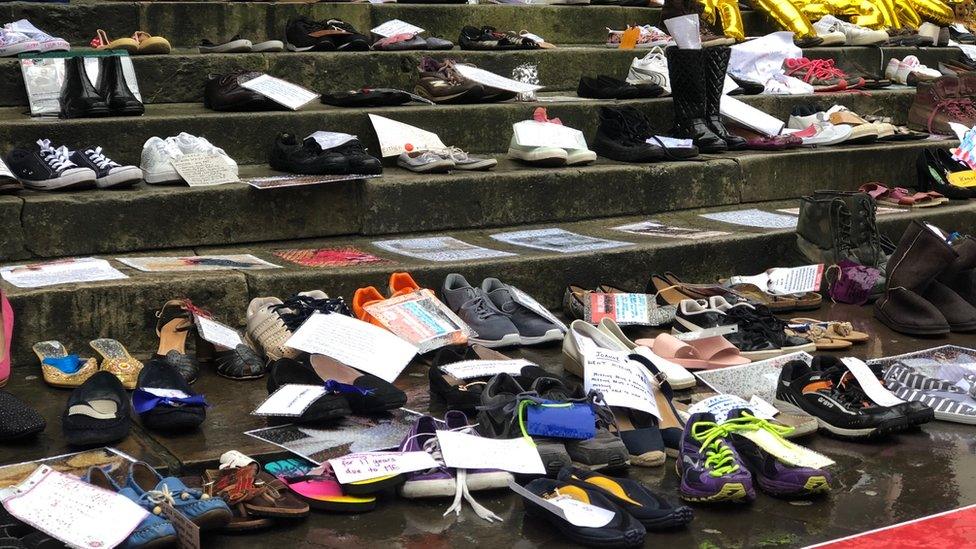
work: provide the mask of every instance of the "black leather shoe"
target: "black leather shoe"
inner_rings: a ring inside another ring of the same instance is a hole
[[[112,115],[119,116],[135,116],[142,115],[145,110],[143,103],[134,95],[128,85],[124,74],[120,57],[114,55],[99,58],[100,67],[97,87],[98,93],[106,102]]]
[[[0,391],[0,442],[30,437],[44,430],[46,426],[46,421],[37,411],[26,403],[10,393],[5,391]]]
[[[313,385],[322,385],[323,381],[311,368],[295,360],[287,358],[283,358],[274,362],[269,369],[267,380],[268,393],[272,394],[281,387],[288,384]],[[337,419],[353,414],[350,405],[345,396],[337,391],[332,391],[324,394],[313,402],[296,418],[288,418],[300,423],[319,423]]]
[[[99,93],[91,82],[87,74],[83,57],[72,57],[65,59],[65,78],[61,88],[59,99],[60,109],[59,118],[68,118],[104,117],[110,115],[110,109],[104,98]]]
[[[263,75],[260,72],[241,70],[224,75],[210,75],[204,89],[204,106],[214,111],[264,111],[281,110],[285,108],[263,95],[242,86],[241,83]]]
[[[130,401],[122,384],[115,375],[104,370],[96,373],[71,393],[62,417],[62,426],[65,438],[69,445],[78,446],[94,446],[115,443],[127,437],[130,429]]]
[[[942,149],[926,149],[918,155],[916,163],[917,177],[917,189],[922,192],[935,191],[950,199],[965,200],[971,198],[976,198],[976,188],[969,188],[961,187],[951,184],[949,180],[949,174],[970,170],[967,166],[953,159],[949,151]]]
[[[202,396],[194,393],[181,374],[164,360],[152,359],[145,364],[139,375],[136,389],[132,397],[133,405],[143,424],[153,430],[169,432],[181,432],[196,429],[205,419],[207,405]],[[176,391],[187,396],[165,396],[155,389],[163,389],[167,392]]]

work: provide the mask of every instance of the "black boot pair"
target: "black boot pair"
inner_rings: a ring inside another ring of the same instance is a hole
[[[60,105],[60,118],[81,118],[111,116],[137,116],[144,113],[144,105],[131,91],[126,81],[120,57],[113,55],[99,58],[98,85],[93,85],[87,74],[84,57],[73,57],[65,59],[65,77],[62,85],[59,99]]]
[[[729,133],[722,123],[720,116],[720,104],[725,76],[731,53],[730,48],[718,46],[696,50],[668,47],[665,52],[667,60],[673,99],[674,117],[673,137],[691,139],[702,154],[744,149],[747,143],[744,138]]]

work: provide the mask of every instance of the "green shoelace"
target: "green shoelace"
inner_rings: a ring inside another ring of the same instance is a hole
[[[706,456],[705,466],[712,477],[719,477],[736,472],[739,468],[731,448],[726,444],[724,439],[735,432],[757,431],[764,430],[780,438],[792,432],[794,428],[787,426],[776,425],[747,413],[740,417],[731,419],[721,424],[713,422],[698,422],[692,425],[692,437],[703,444],[698,451]]]

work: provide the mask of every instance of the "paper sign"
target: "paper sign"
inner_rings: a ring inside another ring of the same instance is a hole
[[[749,401],[750,408],[754,411],[756,416],[768,419],[774,418],[780,411],[767,401],[757,395],[753,395]]]
[[[689,139],[681,139],[665,136],[658,136],[660,135],[645,139],[648,144],[664,146],[666,148],[690,148],[694,146],[693,140]]]
[[[431,455],[424,451],[413,452],[380,452],[351,454],[338,458],[328,460],[337,479],[340,484],[347,484],[364,480],[410,472],[426,470],[438,467],[438,464]]]
[[[35,288],[61,284],[123,279],[129,277],[112,267],[105,259],[87,258],[75,258],[41,263],[11,266],[0,268],[0,276],[9,283],[19,288]]]
[[[650,372],[641,364],[628,358],[628,352],[599,349],[589,338],[574,333],[584,358],[584,388],[587,392],[594,390],[601,392],[606,403],[611,406],[617,406],[635,409],[654,415],[660,419],[660,415],[653,392],[653,383]]]
[[[308,186],[354,180],[362,180],[381,177],[381,174],[348,174],[344,175],[316,175],[308,176],[294,175],[272,176],[246,179],[244,182],[256,189],[262,190],[301,186]]]
[[[58,472],[45,465],[41,465],[23,481],[7,491],[3,499],[3,506],[14,517],[74,548],[87,549],[100,549],[120,545],[149,514],[140,506],[122,495],[96,487],[70,475]]]
[[[373,245],[384,250],[406,256],[435,262],[464,261],[501,257],[507,257],[517,255],[513,253],[490,249],[470,244],[448,236],[416,238],[374,241]]]
[[[181,512],[177,510],[169,502],[165,502],[160,505],[163,516],[172,523],[177,533],[178,539],[178,545],[180,549],[200,549],[200,528]]]
[[[545,468],[538,452],[533,443],[525,437],[509,439],[491,439],[459,432],[442,430],[436,432],[444,462],[447,467],[463,469],[496,469],[525,474],[545,474]]]
[[[418,291],[365,305],[363,309],[383,326],[403,340],[415,346],[418,353],[426,353],[448,345],[466,345],[468,337],[475,335],[471,328],[436,297],[434,293],[428,289],[422,289]]]
[[[465,78],[490,87],[518,93],[524,93],[537,91],[543,88],[542,86],[524,83],[503,77],[482,69],[469,65],[458,63],[453,67]]]
[[[577,253],[628,246],[633,243],[603,239],[575,233],[559,228],[546,228],[544,229],[534,229],[501,233],[490,235],[492,239],[519,246],[563,253]]]
[[[865,393],[872,401],[881,406],[895,406],[906,402],[897,397],[884,387],[867,364],[857,358],[849,357],[844,357],[840,359],[848,369],[854,376]]]
[[[205,153],[192,153],[183,155],[171,161],[172,165],[183,180],[190,186],[213,186],[239,181],[234,169],[220,154]]]
[[[216,345],[229,349],[236,349],[237,346],[243,344],[241,337],[237,331],[223,324],[200,315],[194,315],[196,324],[199,330],[201,338]]]
[[[394,19],[371,29],[372,33],[385,38],[401,34],[411,34],[413,35],[423,33],[424,29],[398,19]]]
[[[513,129],[516,142],[520,145],[535,147],[545,146],[569,149],[588,149],[584,134],[578,130],[550,122],[538,122],[534,120],[527,120],[513,124]]]
[[[563,333],[569,332],[567,326],[551,312],[526,293],[511,285],[507,285],[510,291],[514,300],[518,303],[528,308],[534,312],[560,328]]]
[[[417,353],[417,348],[388,331],[360,320],[339,314],[314,314],[286,341],[286,346],[314,354],[326,355],[354,368],[377,376],[392,383]]]
[[[558,488],[553,498],[542,498],[517,484],[514,479],[510,479],[508,487],[524,498],[546,509],[574,525],[582,527],[599,528],[606,526],[616,516],[613,511],[584,503],[568,496],[558,495]]]
[[[296,417],[300,416],[316,401],[326,393],[326,388],[322,385],[286,384],[281,386],[253,411],[251,415],[264,416],[273,416]]]
[[[190,398],[190,395],[180,390],[163,388],[145,387],[139,389],[155,396],[165,398]]]
[[[377,135],[383,157],[396,156],[408,150],[406,146],[410,145],[412,150],[444,149],[446,147],[437,134],[406,124],[377,115],[369,114],[369,118]]]
[[[530,361],[522,359],[515,359],[513,360],[470,360],[462,361],[440,366],[441,371],[459,380],[464,380],[482,377],[490,377],[502,373],[506,373],[512,375],[519,375],[523,367],[533,365]]]
[[[769,415],[766,410],[761,411],[753,409],[749,402],[735,395],[727,394],[719,394],[702,400],[692,405],[688,410],[689,414],[702,413],[710,413],[714,415],[718,423],[722,423],[728,419],[728,415],[732,410],[739,409],[747,409],[757,417],[765,419],[772,419],[774,415]]]
[[[695,240],[703,240],[715,237],[731,234],[723,231],[714,231],[690,228],[675,227],[652,221],[645,221],[636,223],[615,227],[612,228],[615,230],[635,234],[659,237]]]
[[[738,332],[738,325],[734,324],[721,326],[688,332],[674,334],[674,337],[682,341],[693,341],[712,337],[723,336]]]
[[[947,178],[950,184],[960,187],[976,187],[976,171],[972,170],[964,170],[957,172],[950,172],[947,174]]]
[[[737,210],[704,214],[700,214],[700,217],[737,225],[774,229],[795,229],[798,221],[795,217],[767,212],[752,208],[754,209]]]
[[[760,274],[752,276],[733,276],[728,280],[728,285],[751,284],[770,294],[781,295],[800,294],[819,290],[823,275],[824,268],[823,264],[816,264],[793,268],[774,268]]]
[[[0,159],[0,179],[16,179],[16,178],[7,165]]]
[[[278,78],[266,74],[241,83],[241,86],[256,92],[292,110],[296,110],[314,100],[319,98],[320,94]]]
[[[589,299],[588,308],[587,321],[593,324],[597,324],[604,318],[613,319],[619,325],[647,325],[649,321],[648,309],[651,303],[646,294],[621,293],[608,293],[592,292],[588,294]]]
[[[319,146],[323,150],[331,149],[358,138],[354,135],[338,132],[316,131],[305,139],[312,138]]]

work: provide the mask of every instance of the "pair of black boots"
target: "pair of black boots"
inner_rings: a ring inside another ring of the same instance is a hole
[[[692,139],[700,153],[714,153],[746,148],[745,138],[730,134],[721,121],[720,112],[720,102],[731,51],[728,46],[717,46],[695,50],[678,48],[673,46],[665,50],[668,66],[674,113],[674,127],[670,135],[680,138]]]
[[[59,118],[82,118],[112,116],[138,116],[144,113],[144,105],[131,91],[126,81],[120,57],[113,55],[99,58],[98,85],[93,85],[87,74],[84,57],[73,57],[65,59],[65,76],[59,96],[60,109]]]

